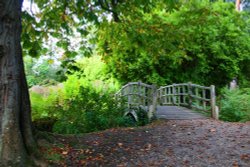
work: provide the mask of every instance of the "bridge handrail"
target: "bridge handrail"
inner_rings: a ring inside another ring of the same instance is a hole
[[[203,86],[196,84],[190,84],[190,86],[199,88],[209,90],[212,88],[210,87]]]
[[[160,88],[165,88],[175,86],[188,86],[188,85],[199,88],[204,89],[210,90],[210,87],[198,85],[199,84],[194,84],[182,83],[178,83],[180,84],[175,84],[163,86],[160,86]]]
[[[123,97],[131,95],[136,95],[144,98],[151,99],[150,97],[143,95],[142,95],[138,93],[129,93],[125,95],[120,95],[120,97]]]
[[[170,85],[162,86],[157,90],[159,99],[160,99],[161,104],[166,105],[170,105],[175,104],[173,105],[189,106],[190,108],[194,108],[205,111],[211,110],[211,114],[213,118],[217,117],[216,111],[215,96],[215,87],[212,85],[209,87],[191,83],[177,83],[179,84],[174,84]]]
[[[130,114],[134,115],[135,119],[137,118],[136,114],[134,109],[138,107],[143,108],[146,112],[147,110],[148,118],[150,119],[152,118],[154,113],[155,113],[157,100],[156,92],[156,88],[154,85],[150,85],[143,83],[139,81],[140,82],[130,82],[122,87],[115,95],[116,99],[120,99],[124,100],[125,104],[127,104],[127,107],[129,111],[125,113],[125,115]]]
[[[148,112],[150,110],[155,112],[158,99],[162,105],[176,105],[185,106],[190,108],[194,108],[205,111],[211,110],[211,116],[216,119],[218,118],[218,114],[216,109],[216,105],[215,86],[213,85],[209,86],[203,86],[189,82],[190,83],[181,83],[163,86],[158,89],[157,90],[155,85],[150,85],[140,82],[130,82],[124,86],[114,95],[118,99],[124,98],[125,102],[128,106],[128,109],[131,109],[131,107],[140,106],[144,106]]]
[[[122,88],[118,90],[116,94],[118,94],[127,87],[128,87],[132,85],[138,85],[149,88],[152,88],[152,85],[150,85],[140,82],[130,82],[125,85],[121,87]]]

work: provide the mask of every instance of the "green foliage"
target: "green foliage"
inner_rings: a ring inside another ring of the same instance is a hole
[[[65,83],[64,84],[67,97],[74,96],[76,96],[79,92],[80,87],[89,87],[97,92],[100,92],[113,93],[118,90],[119,86],[120,88],[120,83],[115,79],[112,76],[106,69],[106,64],[102,61],[100,56],[98,56],[94,55],[94,56],[87,58],[83,58],[74,63],[73,66],[78,70],[70,70],[69,75],[67,75],[67,79]]]
[[[250,67],[249,69],[250,61],[250,55],[248,58],[243,61],[242,60],[241,67],[241,75],[239,75],[239,84],[241,88],[245,88],[249,87],[250,83]]]
[[[49,119],[53,119],[58,117],[58,112],[60,109],[60,96],[57,96],[61,93],[57,92],[58,93],[54,92],[51,90],[49,95],[48,96],[39,94],[34,92],[30,92],[30,96],[32,107],[32,120],[39,120],[48,118]]]
[[[136,116],[129,112],[123,117],[126,119],[126,124],[124,125],[129,126],[142,126],[147,125],[150,121],[148,117],[148,114],[143,108],[139,107],[133,107],[129,109],[135,112],[133,113],[136,114],[137,119],[134,117]],[[128,108],[127,109],[128,111]]]
[[[32,118],[35,123],[36,127],[42,130],[48,130],[52,127],[48,127],[47,123],[51,124],[53,121],[53,131],[59,133],[64,133],[71,134],[91,132],[93,131],[102,130],[113,127],[123,126],[127,126],[130,124],[127,119],[123,117],[124,109],[123,107],[118,107],[117,102],[113,99],[112,94],[98,92],[93,88],[87,86],[83,87],[79,82],[72,82],[72,79],[70,79],[63,89],[46,96],[31,92],[32,112]]]
[[[237,122],[242,121],[240,122],[250,121],[250,89],[248,88],[244,88],[246,89],[238,89],[232,90],[224,89],[223,92],[223,96],[221,100],[221,104],[220,119],[225,120],[223,121]]]
[[[119,22],[124,15],[132,15],[136,10],[140,9],[145,12],[150,11],[158,2],[147,0],[114,1],[115,0],[98,0],[78,1],[58,0],[54,1],[42,0],[31,0],[30,11],[22,11],[23,20],[22,18],[23,27],[22,42],[24,56],[25,55],[29,55],[33,57],[38,57],[51,51],[51,42],[63,51],[65,59],[75,57],[77,53],[81,51],[86,56],[90,55],[93,47],[85,40],[95,38],[92,31],[93,24],[96,28],[105,20],[107,20],[107,15],[112,16],[112,20]],[[72,45],[75,41],[72,42],[72,37],[77,40],[80,45],[76,47]],[[161,5],[163,1],[171,3],[174,7],[174,0],[161,0]],[[37,10],[33,11],[34,5]],[[73,37],[77,34],[77,38]]]
[[[234,76],[241,76],[243,72],[242,65],[249,57],[250,49],[249,16],[242,12],[236,12],[233,4],[229,3],[217,2],[211,3],[207,1],[197,1],[194,0],[183,3],[173,11],[169,12],[158,6],[149,13],[144,13],[138,9],[134,15],[124,16],[122,22],[118,23],[114,22],[106,22],[98,33],[99,40],[98,42],[99,50],[113,75],[124,83],[131,81],[141,80],[148,83],[166,84],[191,81],[196,83],[205,85],[214,84],[219,87],[224,87]]]
[[[64,79],[64,75],[62,74],[58,74],[57,71],[59,71],[61,67],[53,65],[53,61],[49,59],[42,60],[36,59],[29,57],[25,57],[24,59],[25,67],[26,77],[29,87],[31,87],[35,85],[54,85],[63,80]]]
[[[106,82],[100,83],[97,85],[91,81],[102,77],[97,75],[101,74],[94,70],[93,73],[87,70],[89,68],[84,68],[86,73],[90,72],[87,78],[83,77],[84,72],[77,72],[72,75],[69,75],[67,81],[63,83],[63,87],[54,89],[48,87],[43,88],[51,93],[42,95],[32,92],[31,91],[32,113],[33,119],[37,128],[41,130],[48,130],[52,128],[45,124],[47,123],[51,126],[53,122],[53,132],[68,134],[75,134],[91,132],[115,127],[126,126],[141,126],[148,123],[147,113],[140,108],[137,112],[139,120],[138,122],[133,122],[129,117],[124,117],[125,108],[120,101],[118,106],[118,103],[114,98],[113,94],[116,89],[111,85],[102,85]],[[86,67],[88,67],[90,63],[85,63]]]
[[[59,133],[83,133],[106,129],[108,128],[120,126],[127,126],[131,123],[123,116],[124,112],[124,107],[118,107],[117,103],[113,98],[113,93],[117,90],[119,85],[117,81],[105,73],[105,65],[97,55],[89,58],[84,58],[78,61],[75,65],[79,70],[70,72],[73,74],[67,76],[67,80],[64,82],[62,87],[57,86],[49,87],[43,87],[43,95],[31,93],[33,116],[33,120],[38,124],[37,126],[42,128],[47,126],[40,126],[41,122],[44,122],[44,117],[46,122],[51,122],[50,119],[56,120],[56,121],[53,127],[53,131]]]
[[[141,108],[138,108],[136,112],[138,117],[138,120],[137,125],[139,126],[143,126],[149,123],[149,120],[147,112]]]
[[[121,86],[118,80],[114,78],[110,72],[108,71],[107,66],[101,59],[101,56],[94,55],[91,57],[87,58],[83,58],[76,62],[76,66],[79,70],[73,74],[76,75],[80,78],[84,80],[82,82],[91,84],[96,90],[101,91],[105,91],[114,92],[118,90]]]
[[[58,120],[54,126],[54,132],[61,133],[68,133],[68,134],[72,133],[76,134],[77,133],[83,133],[106,129],[108,128],[122,126],[126,123],[123,114],[124,109],[121,107],[117,107],[117,103],[110,95],[106,94],[101,94],[94,91],[88,88],[80,87],[78,94],[72,98],[68,99],[69,98],[65,99],[64,106],[64,110],[59,114],[61,114]]]

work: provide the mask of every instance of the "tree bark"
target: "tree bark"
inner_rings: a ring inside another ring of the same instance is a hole
[[[22,56],[21,41],[21,10],[22,0],[0,0],[0,166],[29,166],[34,165],[34,160],[38,149],[32,133],[31,120],[31,115],[30,102],[27,83],[26,81]]]

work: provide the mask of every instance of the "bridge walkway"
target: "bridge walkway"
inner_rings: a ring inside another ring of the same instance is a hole
[[[196,112],[184,107],[178,106],[157,106],[156,114],[156,118],[171,120],[179,120],[196,119],[206,119],[208,118],[204,115],[200,113]]]

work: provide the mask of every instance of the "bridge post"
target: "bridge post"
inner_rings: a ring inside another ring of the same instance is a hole
[[[202,98],[205,99],[206,99],[206,89],[202,89]],[[203,110],[206,111],[206,101],[204,101],[202,102],[203,106]]]
[[[157,89],[156,85],[153,85],[151,86],[152,90],[152,103],[149,107],[148,117],[150,120],[155,116],[157,107],[158,97]]]
[[[176,105],[176,87],[174,82],[173,87],[173,104]]]
[[[189,98],[188,105],[191,110],[192,107],[192,85],[191,84],[193,83],[189,82],[188,83],[188,96]]]
[[[162,97],[162,88],[161,90],[162,85],[159,90],[159,99],[158,99],[161,106],[163,103],[162,100],[163,102]]]
[[[212,85],[210,87],[210,96],[211,110],[211,117],[217,120],[218,118],[218,114],[216,110],[216,100],[215,87],[216,86]]]

